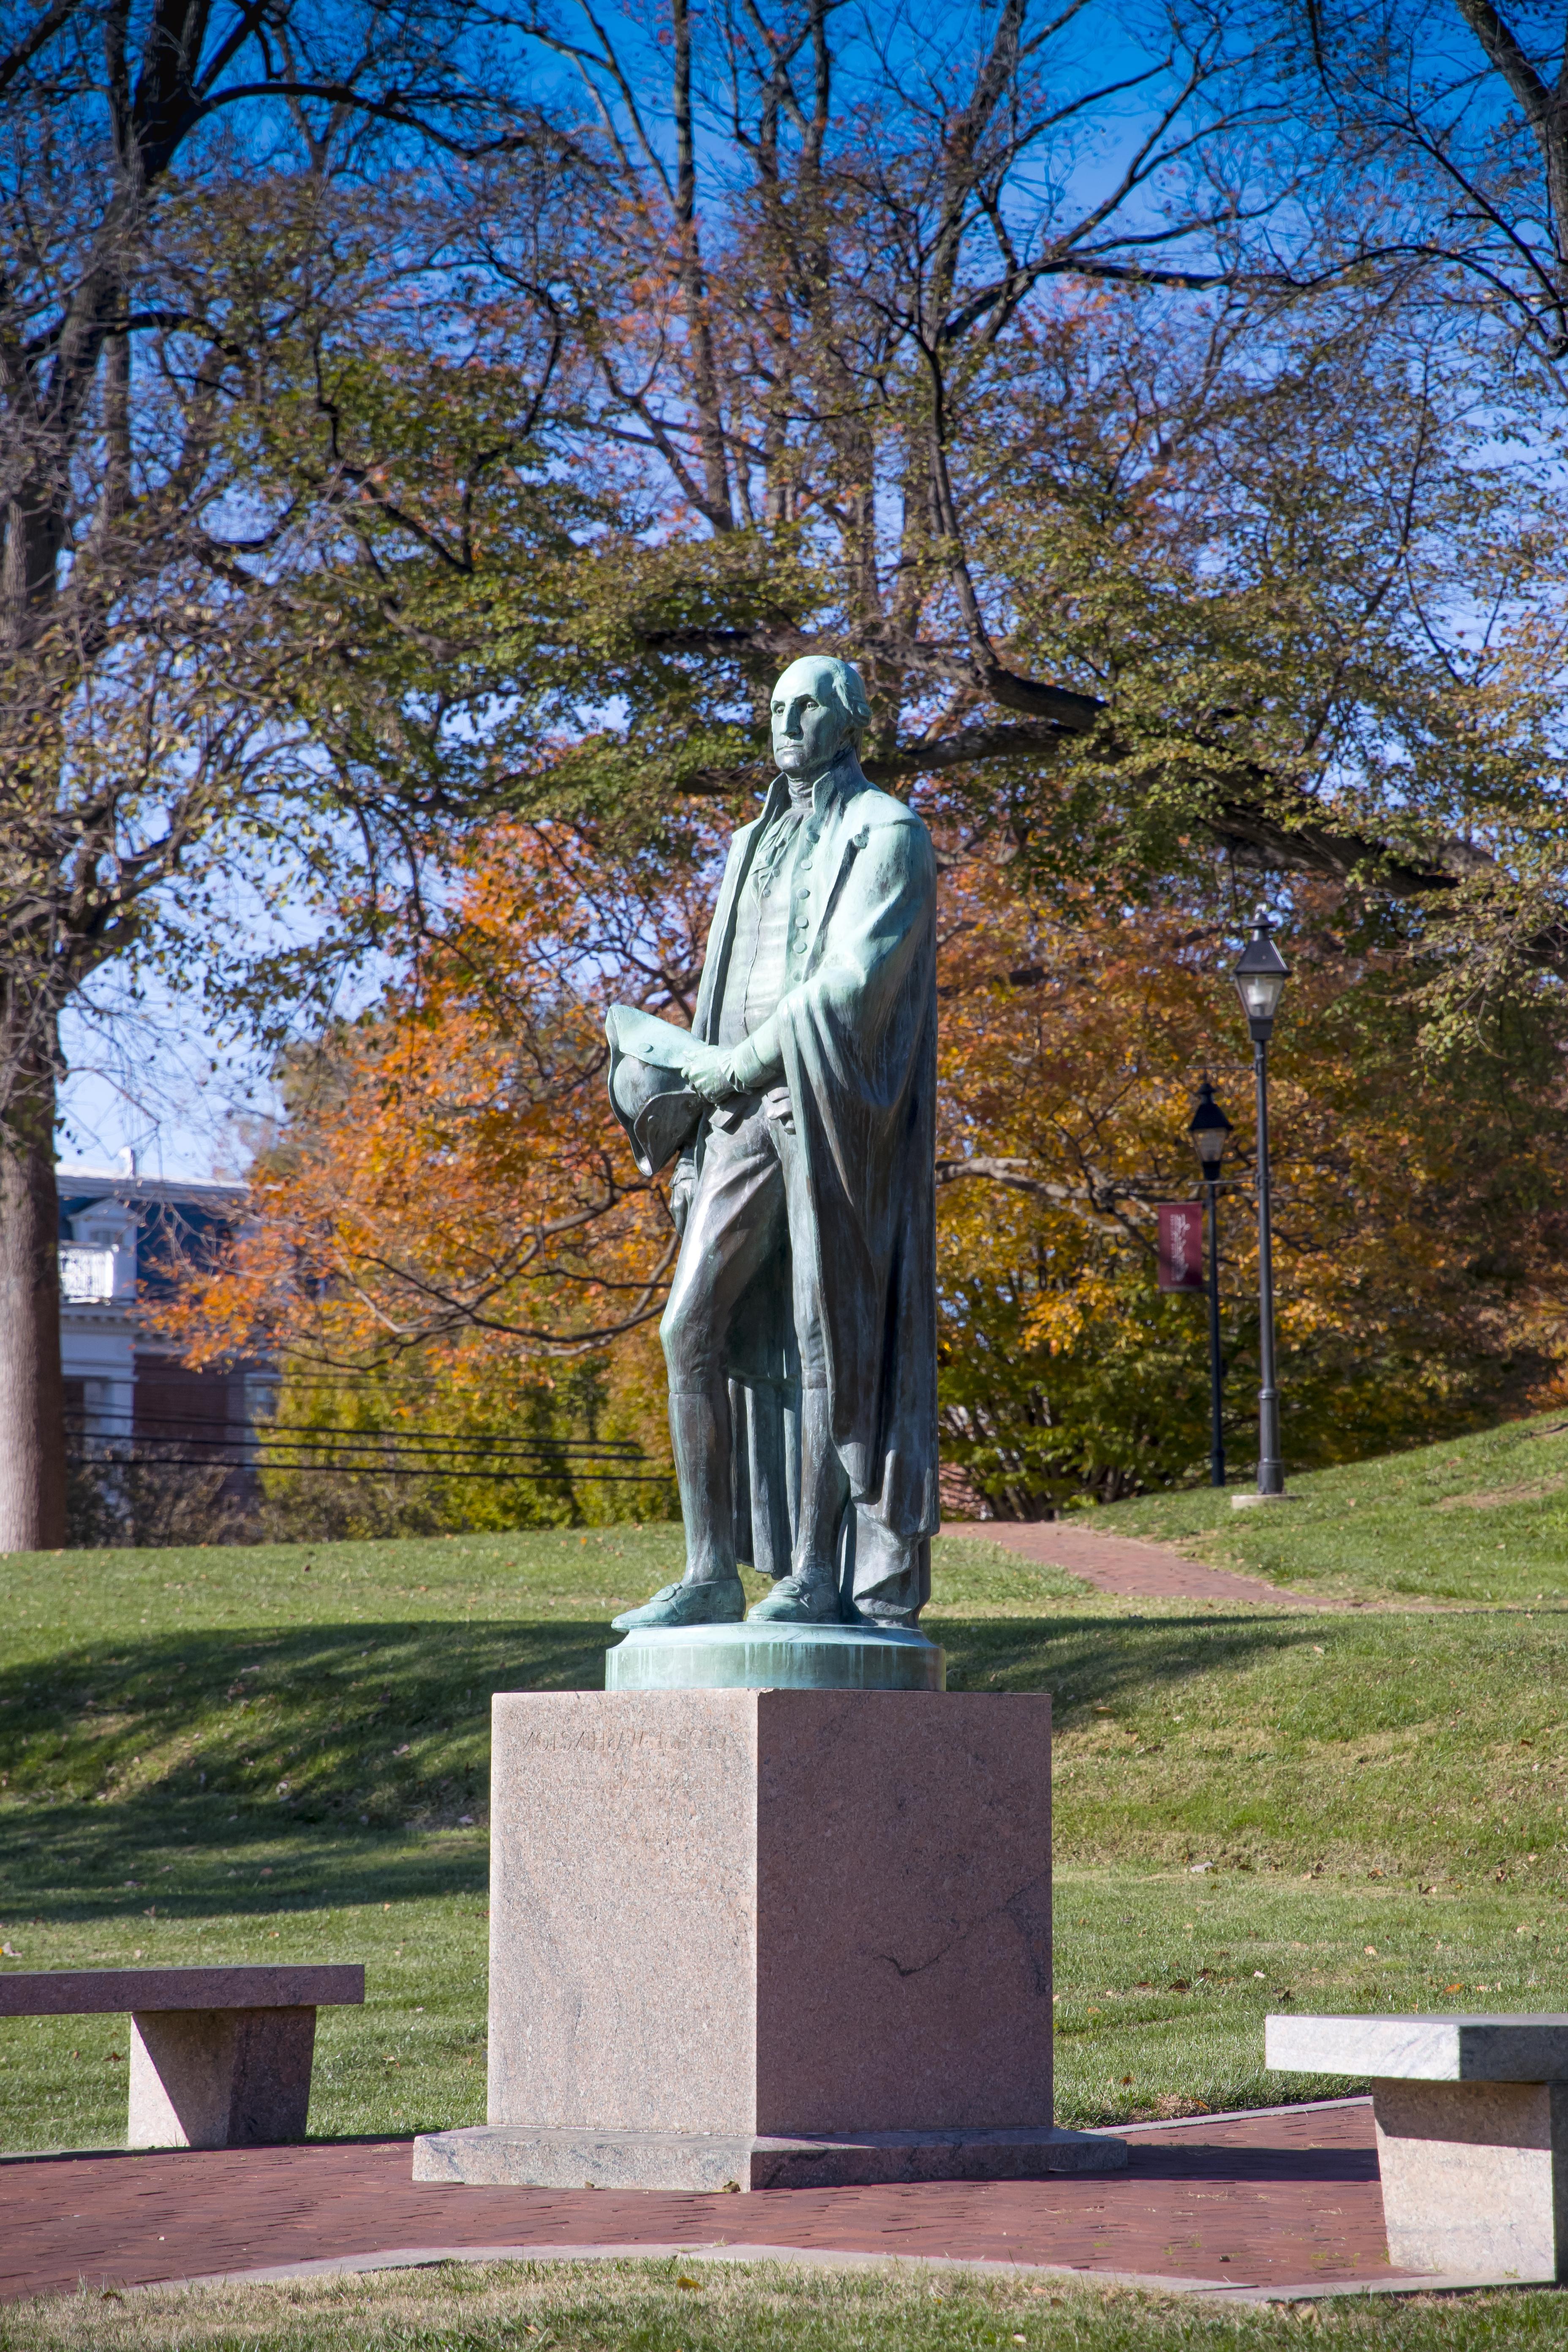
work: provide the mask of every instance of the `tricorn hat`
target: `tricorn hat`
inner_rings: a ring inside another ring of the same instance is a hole
[[[630,1139],[637,1166],[644,1177],[654,1178],[695,1136],[708,1105],[688,1084],[677,1062],[689,1040],[687,1033],[635,1008],[619,1005],[611,1008],[605,1024],[611,1054],[608,1085],[611,1105]]]

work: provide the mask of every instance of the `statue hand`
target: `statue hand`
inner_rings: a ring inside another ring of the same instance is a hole
[[[731,1073],[732,1055],[729,1050],[710,1046],[693,1041],[688,1049],[682,1066],[682,1074],[690,1087],[710,1105],[716,1105],[726,1096],[737,1091]]]

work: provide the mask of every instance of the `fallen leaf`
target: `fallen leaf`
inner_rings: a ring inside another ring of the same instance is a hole
[[[693,2276],[683,2274],[677,2277],[676,2284],[679,2289],[700,2291],[702,2283]]]
[[[1375,1948],[1369,1945],[1363,1948],[1367,1956],[1377,1957],[1377,1951]]]

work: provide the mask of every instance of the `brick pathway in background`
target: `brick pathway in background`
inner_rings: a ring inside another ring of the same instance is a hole
[[[1389,2278],[1370,2101],[1354,2101],[1134,2130],[1128,2173],[1009,2183],[951,2184],[724,2195],[427,2187],[413,2183],[408,2141],[339,2143],[249,2151],[158,2151],[11,2160],[0,2167],[0,2294],[7,2297],[187,2278],[402,2250],[741,2246],[1037,2263],[1262,2288]]]
[[[944,1534],[992,1541],[1028,1560],[1062,1569],[1107,1591],[1128,1597],[1222,1601],[1298,1610],[1317,1610],[1325,1605],[1314,1598],[1285,1590],[1265,1580],[1205,1566],[1165,1546],[1096,1531],[1069,1521],[1031,1523],[971,1522],[946,1525]]]

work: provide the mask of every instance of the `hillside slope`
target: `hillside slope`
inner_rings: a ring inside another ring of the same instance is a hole
[[[1198,1558],[1328,1596],[1376,1598],[1384,1595],[1523,1606],[1568,1598],[1568,1421],[1560,1412],[1510,1423],[1474,1435],[1295,1478],[1289,1475],[1286,1438],[1288,1500],[1249,1510],[1234,1510],[1230,1493],[1251,1486],[1251,1466],[1236,1465],[1230,1491],[1200,1490],[1146,1497],[1091,1512],[1084,1522],[1105,1530],[1174,1542]]]

